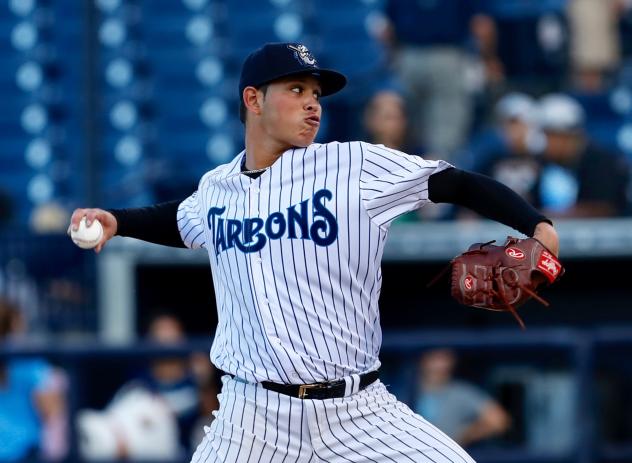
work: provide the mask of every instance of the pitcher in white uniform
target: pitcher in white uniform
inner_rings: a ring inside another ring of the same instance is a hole
[[[225,373],[218,410],[191,462],[473,462],[472,458],[452,440],[392,396],[378,378],[381,333],[378,303],[382,279],[380,263],[390,223],[398,216],[430,202],[448,202],[463,205],[539,239],[555,253],[558,247],[557,234],[549,221],[510,190],[491,179],[454,168],[444,161],[433,161],[364,142],[315,144],[321,116],[320,98],[342,90],[347,80],[341,73],[320,68],[306,45],[291,43],[267,44],[250,54],[243,64],[239,88],[242,103],[240,116],[245,125],[245,149],[230,162],[203,175],[197,190],[188,198],[143,208],[119,210],[77,209],[70,225],[76,227],[82,217],[100,220],[106,230],[97,251],[116,234],[163,244],[206,249],[210,259],[219,320],[211,351],[211,361]]]

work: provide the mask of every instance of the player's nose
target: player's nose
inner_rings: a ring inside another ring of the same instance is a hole
[[[316,111],[320,110],[320,104],[319,100],[315,97],[311,97],[305,102],[304,107],[304,109],[309,112]]]

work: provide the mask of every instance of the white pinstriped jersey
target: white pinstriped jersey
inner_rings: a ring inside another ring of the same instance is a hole
[[[381,343],[378,301],[381,285],[380,263],[389,225],[393,219],[428,202],[428,176],[451,166],[443,161],[430,161],[377,145],[360,142],[341,143],[333,142],[288,150],[258,178],[253,179],[241,173],[242,151],[234,160],[207,173],[201,180],[196,192],[179,205],[178,225],[184,243],[191,248],[204,247],[208,251],[217,300],[218,324],[210,358],[218,368],[251,382],[309,383],[333,380],[379,367],[378,355]]]

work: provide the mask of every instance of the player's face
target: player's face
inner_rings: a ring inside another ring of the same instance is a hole
[[[290,78],[276,81],[269,85],[262,103],[261,123],[265,133],[281,145],[289,147],[306,147],[314,141],[320,125],[321,111],[322,113],[320,102],[321,88],[318,80],[311,76],[295,76]]]

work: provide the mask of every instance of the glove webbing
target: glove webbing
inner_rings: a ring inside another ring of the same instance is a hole
[[[456,258],[450,261],[425,287],[428,288],[432,286],[444,276],[449,270],[453,264]],[[486,246],[495,242],[494,240],[481,244],[478,250],[474,250],[463,253],[465,254],[484,254],[487,252],[482,249],[485,245]]]
[[[493,267],[493,275],[489,278],[494,281],[498,290],[493,289],[485,291],[486,294],[499,298],[502,301],[506,308],[514,317],[518,322],[522,330],[526,330],[526,326],[513,305],[508,302],[505,292],[505,285],[512,287],[517,287],[524,291],[543,305],[548,307],[549,303],[529,288],[519,283],[515,284],[505,282],[502,277],[502,271],[500,270],[501,264],[500,262]],[[485,307],[480,307],[488,310],[503,311],[499,309],[493,309]]]

